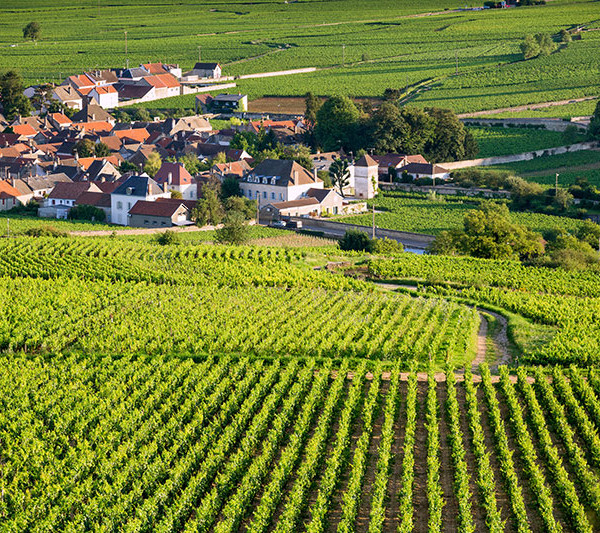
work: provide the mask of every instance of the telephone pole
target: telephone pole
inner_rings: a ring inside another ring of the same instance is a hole
[[[558,183],[559,173],[556,173],[555,178],[555,197],[559,196],[558,195]]]
[[[125,39],[125,46],[126,64],[126,68],[129,68],[128,55],[128,46],[127,37],[128,31],[124,31]]]

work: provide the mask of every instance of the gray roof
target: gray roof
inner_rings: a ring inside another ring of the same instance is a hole
[[[281,186],[301,185],[310,184],[315,184],[321,180],[315,179],[312,174],[296,162],[292,160],[282,160],[266,159],[255,167],[253,171],[249,173],[247,181],[251,182],[250,178],[254,177],[261,178],[265,177],[270,178],[276,178],[276,185]]]
[[[149,194],[152,195],[160,194],[164,192],[162,188],[151,178],[147,176],[131,176],[111,193],[115,195],[123,195],[145,197]]]
[[[205,63],[199,62],[194,65],[194,69],[192,70],[213,70],[220,65],[217,63]]]
[[[236,102],[241,100],[247,95],[237,94],[219,94],[214,97],[215,102],[216,101],[231,101]]]

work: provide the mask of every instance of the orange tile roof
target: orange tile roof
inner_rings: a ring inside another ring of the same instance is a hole
[[[86,87],[93,87],[95,84],[93,80],[92,80],[84,74],[79,75],[73,75],[68,78],[78,89]]]
[[[109,162],[115,166],[119,166],[119,159],[115,156],[110,156],[106,157],[93,157],[79,158],[78,163],[84,170],[88,170],[88,169],[94,161],[105,160]]]
[[[96,92],[100,95],[101,94],[106,94],[117,93],[116,89],[111,85],[107,85],[103,86],[95,87]]]
[[[86,132],[96,132],[107,133],[113,130],[113,126],[107,122],[103,121],[95,121],[91,122],[79,123],[74,123],[72,127],[83,130]]]
[[[177,80],[173,75],[169,73],[159,74],[151,76],[147,76],[143,78],[143,79],[156,88],[162,88],[167,87],[171,88],[180,87],[180,84]]]
[[[146,64],[141,65],[151,74],[160,74],[165,73],[165,70],[162,63],[150,63]]]
[[[21,193],[15,188],[7,181],[0,181],[0,198],[6,199],[9,198],[13,198],[21,196]]]
[[[71,124],[72,122],[67,116],[62,113],[53,113],[50,115],[53,120],[60,124]]]
[[[27,136],[34,136],[38,133],[37,132],[31,125],[27,124],[24,124],[20,125],[16,125],[12,126],[13,131],[15,134]]]
[[[79,86],[76,90],[80,95],[85,96],[89,94],[95,87],[86,87],[80,88]]]
[[[142,143],[151,135],[145,128],[137,128],[135,129],[121,130],[117,130],[114,132],[117,137],[121,139],[127,139]]]

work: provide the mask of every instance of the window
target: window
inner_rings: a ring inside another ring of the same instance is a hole
[[[271,180],[271,184],[274,185],[276,184],[276,179],[274,176]]]
[[[260,191],[257,190],[256,193],[256,197],[255,195],[256,200],[259,200],[260,196]]]
[[[121,201],[117,201],[116,206],[117,209],[120,210],[122,209],[122,203]]]
[[[283,193],[280,193],[279,195],[279,199],[283,201],[284,198]]]
[[[275,198],[275,194],[273,191],[271,194],[271,199],[274,200]]]
[[[54,200],[52,200],[52,205],[56,205],[56,201]]]
[[[264,177],[263,180],[263,184],[267,184],[268,181],[266,177]]]
[[[128,210],[130,210],[132,206],[131,203],[132,202],[128,202],[127,206],[128,204]]]
[[[263,193],[263,198],[266,199],[267,199],[267,193],[265,190]]]

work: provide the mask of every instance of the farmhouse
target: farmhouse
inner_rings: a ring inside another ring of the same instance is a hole
[[[424,178],[445,180],[449,178],[450,175],[450,171],[440,166],[429,163],[411,163],[404,166],[399,169],[399,173],[408,175],[415,179]]]
[[[111,197],[110,193],[102,192],[84,192],[75,202],[75,206],[81,205],[92,206],[102,210],[105,214],[105,222],[111,222]]]
[[[203,78],[217,79],[221,78],[221,73],[222,73],[220,65],[217,63],[207,63],[199,62],[194,65],[192,70],[184,74],[184,78],[194,78],[198,79]]]
[[[154,180],[168,190],[169,192],[174,191],[181,193],[183,199],[197,200],[197,183],[187,170],[183,164],[170,162],[165,161],[154,177]]]
[[[140,200],[129,210],[129,221],[128,225],[134,227],[167,227],[188,225],[192,224],[190,217],[190,211],[183,202],[155,202]]]
[[[286,202],[299,199],[305,196],[310,188],[323,188],[323,181],[305,169],[295,161],[266,159],[244,178],[240,185],[242,194],[250,199],[257,200],[260,206],[274,202]]]

